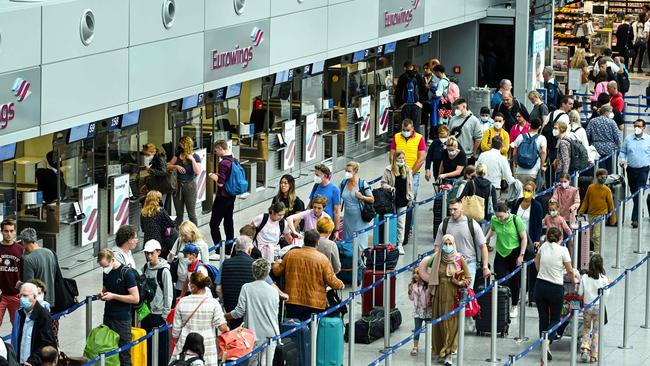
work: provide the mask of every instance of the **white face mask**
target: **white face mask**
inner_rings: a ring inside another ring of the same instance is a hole
[[[635,127],[634,130],[636,135],[641,135],[643,133],[643,129],[639,127]]]
[[[455,116],[459,116],[462,115],[462,111],[459,109],[455,109],[454,112]]]
[[[446,142],[448,138],[439,138],[440,142],[444,143],[442,144],[446,143]]]
[[[347,179],[352,179],[353,175],[351,172],[346,171],[344,174],[344,178]]]
[[[608,118],[613,119],[614,119],[614,115],[615,116],[613,112],[611,112],[608,114]]]
[[[322,178],[320,176],[316,175],[315,175],[313,179],[314,183],[318,184],[322,183]]]
[[[110,265],[107,267],[103,267],[102,269],[103,273],[107,275],[111,272],[112,268]]]
[[[44,294],[40,293],[42,294],[38,294],[36,298],[38,302],[42,304],[44,301]]]
[[[559,134],[560,134],[558,129],[553,129],[552,132],[553,136],[559,136]]]
[[[494,126],[497,130],[502,128],[502,123],[500,122],[496,122],[495,121]]]
[[[153,156],[144,156],[143,162],[145,166],[150,166],[153,158]]]

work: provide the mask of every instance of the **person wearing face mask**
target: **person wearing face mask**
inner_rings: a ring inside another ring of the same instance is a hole
[[[556,228],[562,231],[569,238],[573,236],[573,233],[567,222],[560,214],[560,206],[558,202],[551,199],[548,204],[548,212],[542,221],[543,229]],[[572,240],[569,240],[568,245],[569,253],[572,253]]]
[[[495,215],[492,217],[490,227],[486,236],[486,246],[489,243],[492,236],[496,236],[494,267],[497,279],[503,278],[523,263],[528,241],[528,236],[526,232],[526,227],[520,217],[509,213],[506,203],[499,203],[495,208]],[[518,305],[520,298],[520,274],[518,273],[507,281],[507,287],[509,287],[512,295],[512,307],[510,313],[510,317],[516,317],[518,314]]]
[[[503,156],[507,158],[510,142],[510,138],[508,133],[504,127],[504,115],[498,112],[494,117],[494,122],[493,127],[489,129],[482,134],[482,139],[480,145],[481,151],[486,152],[492,149],[492,140],[496,137],[500,137],[502,144],[500,151]]]
[[[201,173],[201,159],[197,154],[193,152],[194,144],[193,140],[188,136],[184,136],[180,138],[174,155],[168,163],[168,168],[176,170],[177,178],[177,189],[173,197],[174,205],[176,212],[176,224],[179,225],[183,222],[184,216],[184,211],[187,210],[189,220],[198,225],[196,213],[197,185],[194,178]]]
[[[410,119],[418,126],[420,125],[422,109],[422,101],[427,100],[427,89],[423,77],[417,72],[416,67],[411,61],[404,62],[404,73],[399,77],[394,95],[395,97],[395,105],[401,109],[401,113],[402,119]]]
[[[358,176],[360,166],[356,161],[352,161],[346,164],[345,171],[345,176],[339,187],[345,213],[343,217],[343,239],[353,237],[355,232],[367,227],[370,224],[362,219],[361,212],[363,203],[370,204],[374,203],[371,186]],[[358,235],[361,250],[366,249],[368,242],[368,232]]]
[[[596,171],[596,182],[589,185],[583,201],[579,210],[580,215],[587,213],[589,222],[595,222],[603,216],[614,210],[614,204],[611,189],[604,184],[607,182],[608,170],[601,168]],[[600,255],[601,249],[601,225],[593,225],[590,230],[590,236],[594,251]],[[609,219],[611,225],[616,224],[616,215],[612,214]]]
[[[567,134],[567,125],[562,121],[556,123],[555,127],[553,129],[553,135],[558,139],[557,146],[557,157],[555,162],[556,168],[556,173],[564,173],[569,172],[571,161],[571,144],[568,139]]]
[[[418,272],[421,278],[427,285],[427,291],[429,295],[432,318],[437,318],[453,310],[456,297],[460,288],[467,288],[470,284],[472,274],[463,256],[457,252],[456,244],[453,236],[448,234],[441,237],[441,246],[435,246],[434,254],[423,258],[418,265]],[[452,354],[458,350],[458,330],[459,324],[458,315],[455,314],[447,319],[433,326],[432,356],[438,356],[445,366],[453,365]]]
[[[535,118],[539,118],[544,124],[548,122],[549,116],[549,112],[548,107],[544,104],[538,91],[534,90],[528,93],[528,97],[529,101],[533,104],[533,109],[531,110],[529,120],[531,121]]]
[[[516,123],[515,115],[519,112],[523,114],[526,120],[529,120],[530,116],[525,106],[515,99],[513,95],[509,92],[503,92],[502,95],[503,100],[494,109],[492,116],[496,122],[496,118],[497,113],[501,113],[504,117],[504,127],[508,132]]]
[[[20,288],[20,304],[21,310],[16,313],[17,320],[13,326],[11,336],[12,344],[16,350],[16,354],[21,365],[41,365],[40,352],[41,349],[48,346],[57,347],[52,330],[52,319],[50,314],[40,303],[37,299],[37,295],[38,291],[37,286],[32,283],[23,283]]]
[[[467,101],[463,98],[458,98],[453,102],[454,110],[454,115],[450,120],[448,126],[451,132],[451,136],[456,137],[465,154],[468,158],[470,164],[474,163],[478,154],[483,132],[479,120],[468,110]]]
[[[148,176],[144,180],[147,191],[156,190],[163,194],[163,202],[165,202],[167,194],[174,192],[165,182],[168,172],[167,164],[162,156],[158,152],[156,145],[152,143],[148,143],[143,146],[142,152],[143,160],[142,170],[147,172]]]
[[[480,119],[482,132],[484,133],[489,129],[493,127],[494,121],[490,116],[490,109],[487,107],[481,107],[480,114]]]
[[[102,269],[103,275],[103,284],[102,289],[98,295],[99,299],[105,302],[104,308],[103,323],[119,335],[118,346],[123,347],[132,341],[132,313],[133,305],[138,304],[140,300],[136,279],[133,271],[129,270],[122,264],[115,259],[112,250],[105,248],[100,250],[97,258],[97,262]],[[120,366],[131,366],[131,353],[129,349],[125,349],[119,354]]]
[[[26,228],[21,231],[20,236],[21,241],[26,253],[23,258],[23,271],[22,275],[24,280],[34,279],[39,279],[43,281],[48,289],[55,289],[55,277],[58,266],[58,262],[55,255],[50,249],[39,247],[36,231],[32,228]],[[54,291],[51,291],[45,295],[45,299],[52,307],[56,306]]]
[[[646,122],[642,119],[637,119],[634,123],[634,134],[628,135],[625,139],[619,154],[619,163],[622,168],[626,170],[630,192],[634,193],[641,187],[647,185],[650,166],[650,136],[645,133]],[[637,228],[639,219],[638,214],[637,200],[633,200],[634,207],[632,213],[632,224],[633,228]]]
[[[600,156],[604,157],[618,150],[621,143],[620,130],[613,119],[613,114],[611,105],[604,105],[598,110],[599,116],[591,120],[587,126],[586,130],[588,138]],[[612,171],[612,158],[610,157],[598,165],[608,171]]]
[[[413,191],[412,174],[405,162],[405,155],[403,151],[399,150],[395,153],[393,160],[390,165],[386,167],[381,182],[381,187],[390,190],[394,193],[394,204],[396,213],[402,212],[412,205],[413,201]],[[402,256],[404,252],[402,245],[404,238],[406,215],[399,215],[397,224],[398,250]]]
[[[570,185],[570,177],[568,173],[560,173],[559,180],[560,184],[554,189],[550,200],[557,202],[559,207],[559,214],[567,223],[571,223],[575,222],[575,217],[580,205],[580,198],[579,189]]]
[[[449,135],[449,131],[446,125],[440,125],[438,128],[438,138],[432,141],[427,150],[425,165],[425,179],[428,183],[432,178],[437,179],[439,172],[438,170],[444,154],[446,154],[446,147],[445,145]]]
[[[332,174],[329,168],[325,164],[320,164],[315,166],[314,185],[310,194],[308,207],[313,209],[313,201],[317,196],[321,196],[325,198],[327,203],[325,207],[325,211],[333,220],[335,225],[334,234],[336,236],[340,228],[341,212],[341,193],[339,189],[335,184],[331,184],[330,179]]]
[[[467,158],[464,151],[459,148],[459,143],[454,137],[450,137],[446,142],[446,150],[447,154],[444,154],[439,168],[440,173],[438,177],[441,180],[445,183],[453,184],[455,180],[461,177],[464,169],[467,165]]]

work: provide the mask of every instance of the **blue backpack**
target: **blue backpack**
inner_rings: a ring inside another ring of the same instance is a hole
[[[220,283],[221,277],[220,270],[215,266],[211,264],[206,262],[200,261],[195,268],[194,272],[198,271],[198,268],[201,266],[205,267],[212,282],[212,285],[209,287],[214,297],[217,297],[216,290],[216,283]]]
[[[244,171],[240,164],[236,159],[232,158],[231,161],[231,171],[229,176],[225,183],[224,187],[229,196],[233,196],[233,197],[247,192],[248,188],[248,182]]]
[[[531,137],[529,133],[527,133],[522,135],[523,140],[518,147],[517,156],[517,163],[521,168],[528,169],[532,169],[535,165],[539,156],[536,143],[536,139],[539,137],[539,133]]]
[[[406,91],[405,102],[408,104],[414,104],[418,102],[418,92],[416,86],[416,76],[410,77],[412,76],[409,76],[406,85]]]

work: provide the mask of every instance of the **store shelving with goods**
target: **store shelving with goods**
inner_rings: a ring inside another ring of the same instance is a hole
[[[619,14],[619,13],[631,15],[635,15],[641,13],[643,5],[650,5],[650,0],[617,0],[613,1],[609,1],[607,11],[608,14]]]

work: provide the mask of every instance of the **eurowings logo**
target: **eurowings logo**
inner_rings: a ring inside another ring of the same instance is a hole
[[[418,8],[420,4],[420,0],[412,0],[412,5],[414,9],[417,9]]]
[[[254,27],[250,37],[252,41],[254,46],[256,47],[263,42],[263,38],[264,32],[263,30],[257,27]]]
[[[30,94],[31,96],[31,91],[29,90],[31,85],[28,81],[21,78],[17,78],[14,83],[12,90],[14,92],[18,102],[23,102]]]
[[[413,20],[414,14],[413,14],[419,7],[421,3],[421,0],[409,0],[411,8],[400,8],[399,11],[392,12],[384,11],[384,27],[387,28],[398,25],[404,25],[405,28],[409,26],[411,21]]]

